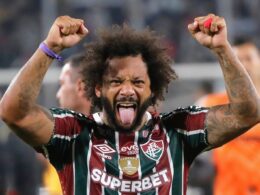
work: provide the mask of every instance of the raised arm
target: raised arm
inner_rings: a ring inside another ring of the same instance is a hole
[[[260,121],[260,112],[259,98],[255,88],[249,76],[233,51],[227,39],[227,33],[226,24],[224,19],[209,13],[209,16],[195,18],[194,23],[188,26],[189,30],[192,35],[200,44],[205,46],[212,50],[218,58],[223,74],[226,88],[230,102],[229,104],[212,107],[206,117],[206,125],[208,133],[208,140],[212,147],[216,147],[221,145],[238,136],[246,131]],[[213,22],[208,22],[210,17]]]
[[[31,145],[34,146],[45,144],[49,141],[54,127],[54,123],[48,110],[40,106],[36,102],[44,76],[51,64],[53,59],[47,55],[40,49],[38,48],[33,55],[21,69],[10,84],[1,101],[0,106],[0,116],[10,127],[13,131],[25,141]],[[68,16],[61,16],[56,19],[51,28],[47,37],[44,41],[48,48],[56,53],[60,53],[65,48],[72,47],[85,37],[88,32],[84,25],[83,20],[72,18]]]

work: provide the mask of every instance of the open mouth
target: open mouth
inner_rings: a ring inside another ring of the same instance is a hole
[[[117,117],[122,124],[127,126],[132,125],[133,122],[135,118],[136,114],[137,103],[129,102],[120,102],[116,104],[117,112]]]

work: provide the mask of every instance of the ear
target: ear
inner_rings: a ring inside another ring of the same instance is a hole
[[[83,79],[78,79],[76,82],[77,91],[80,96],[85,96],[85,92],[86,94],[85,89],[85,83],[81,80]]]
[[[98,84],[95,88],[95,93],[98,98],[102,97],[101,96],[101,86],[99,85]]]

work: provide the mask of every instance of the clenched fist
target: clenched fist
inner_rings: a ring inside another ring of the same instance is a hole
[[[211,49],[217,52],[220,48],[220,50],[225,47],[229,45],[227,38],[227,34],[226,23],[224,19],[224,18],[217,16],[213,14],[209,14],[209,15],[195,18],[193,23],[188,25],[188,28],[192,36],[202,45]]]
[[[46,39],[44,41],[50,49],[57,53],[61,52],[64,48],[68,48],[73,46],[75,45],[83,39],[88,33],[88,29],[85,27],[83,19],[79,19],[73,18],[69,16],[61,16],[56,19],[51,28]]]

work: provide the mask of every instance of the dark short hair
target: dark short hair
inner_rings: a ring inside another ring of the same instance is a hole
[[[236,37],[235,37],[233,42],[233,46],[240,46],[244,44],[248,44],[249,43],[254,44],[254,40],[253,42],[252,38],[245,36],[238,36]]]
[[[151,90],[153,94],[152,102],[153,104],[158,100],[164,100],[164,92],[167,91],[168,85],[171,81],[177,78],[175,71],[171,68],[172,60],[170,56],[168,55],[167,50],[162,44],[161,39],[155,32],[147,28],[138,32],[125,24],[121,26],[115,25],[108,29],[100,32],[98,40],[86,45],[85,66],[83,66],[83,79],[86,84],[86,89],[88,97],[90,97],[94,104],[100,107],[101,105],[99,99],[95,94],[95,87],[98,85],[102,86],[103,76],[108,66],[108,60],[117,57],[136,56],[140,54],[147,65],[148,73],[151,83]]]
[[[85,57],[85,52],[81,52],[81,53],[74,54],[67,58],[64,62],[65,63],[63,64],[70,63],[70,65],[74,68],[79,68]]]

